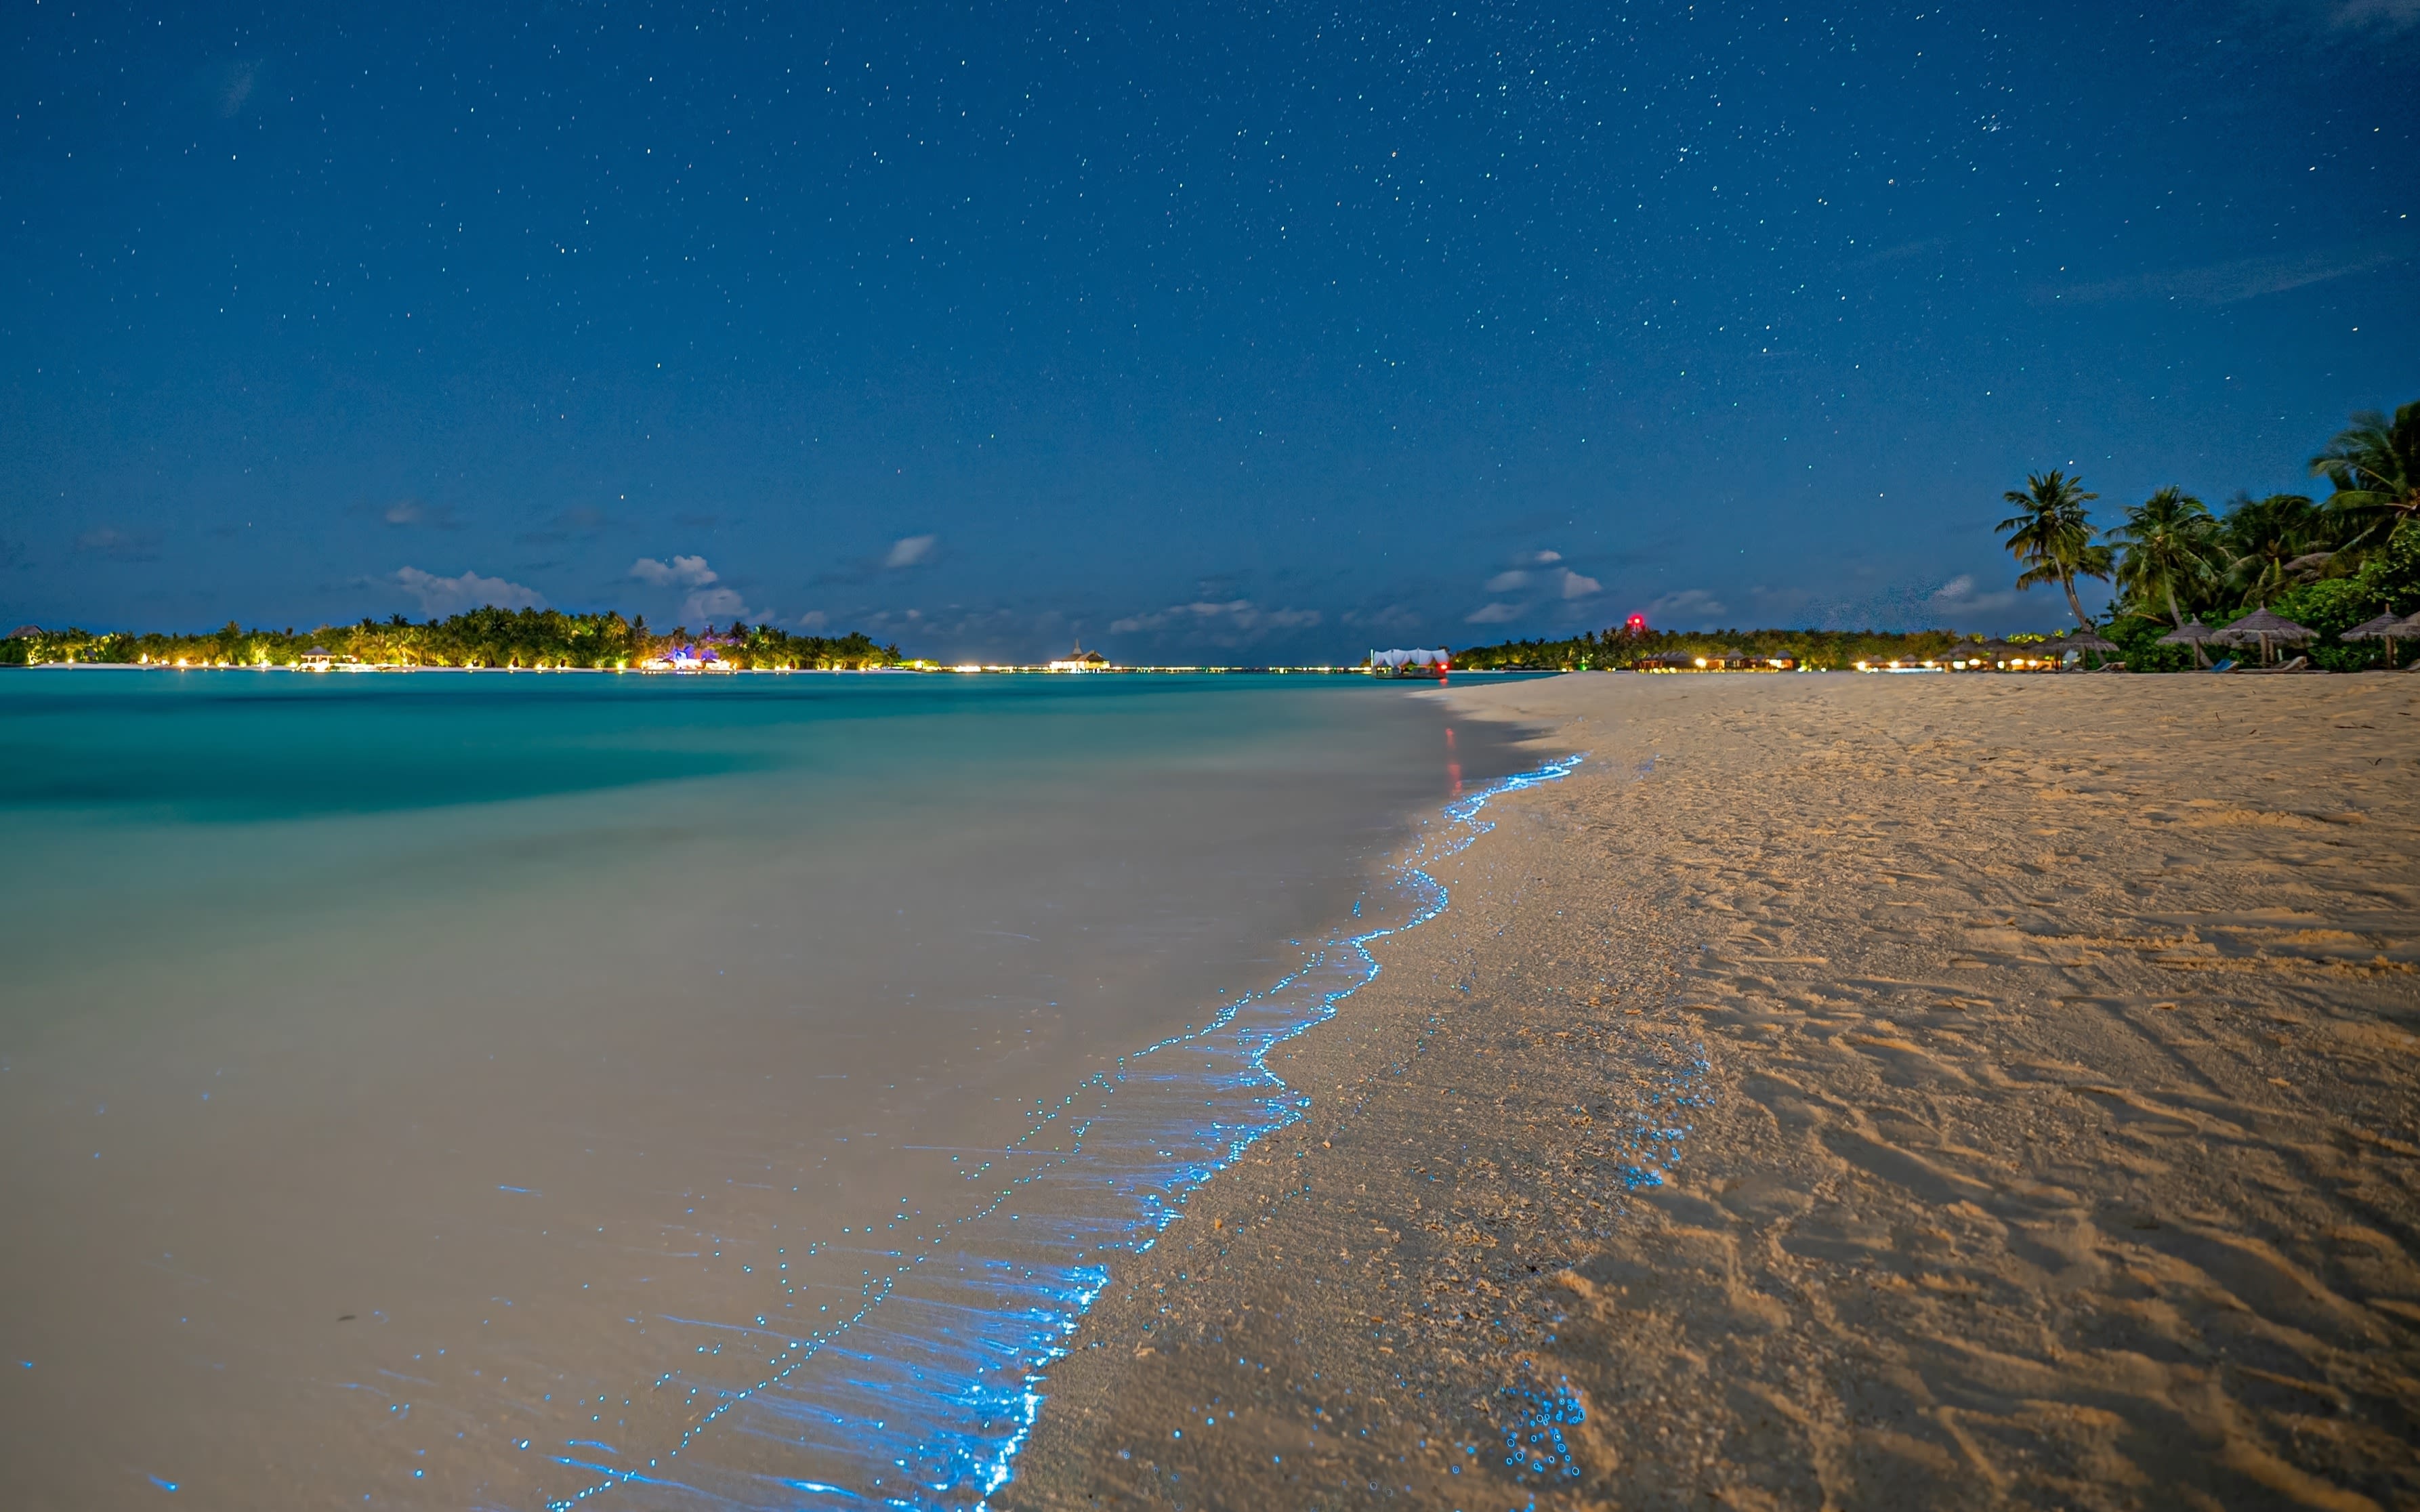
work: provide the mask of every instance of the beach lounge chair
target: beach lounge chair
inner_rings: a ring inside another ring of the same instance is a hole
[[[2236,670],[2236,661],[2232,658],[2222,658],[2207,670],[2212,672],[2226,672]]]
[[[2270,667],[2249,666],[2234,666],[2229,671],[2241,673],[2278,673],[2302,671],[2309,669],[2310,665],[2308,656],[2298,655],[2289,660]]]

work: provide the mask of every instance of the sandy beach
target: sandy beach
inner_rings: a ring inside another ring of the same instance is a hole
[[[1046,1383],[1047,1402],[998,1507],[2420,1507],[2420,680],[2407,678],[1595,676],[1452,690],[1469,717],[1524,720],[1589,760],[1575,778],[1498,800],[1495,829],[1438,873],[1453,899],[1443,918],[1376,946],[1385,971],[1331,1022],[1272,1057],[1313,1105],[1209,1185],[1153,1252],[1124,1264]]]

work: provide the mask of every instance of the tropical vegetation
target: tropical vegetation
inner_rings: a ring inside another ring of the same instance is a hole
[[[2304,653],[2323,669],[2350,671],[2387,664],[2389,641],[2345,641],[2343,632],[2383,615],[2420,613],[2420,400],[2394,413],[2360,412],[2307,466],[2333,487],[2323,500],[2298,493],[2241,494],[2220,514],[2177,486],[2164,487],[2122,511],[2122,522],[2103,532],[2094,528],[2081,506],[2095,496],[2057,471],[2029,478],[2027,488],[2005,496],[2023,508],[1998,527],[2009,552],[2027,565],[2018,587],[2058,581],[2079,624],[2114,640],[2130,671],[2181,671],[2208,661],[2196,649],[2157,643],[2192,618],[2216,629],[2262,608],[2319,633]],[[2078,579],[2111,579],[2117,591],[2105,622],[2096,625],[2083,611],[2072,588]],[[2398,661],[2412,646],[2406,640],[2395,648]]]
[[[1900,632],[1777,629],[1699,631],[1664,631],[1622,625],[1567,639],[1518,640],[1452,652],[1454,668],[1478,671],[1565,671],[1630,669],[1671,659],[1692,664],[1700,656],[1711,662],[1739,660],[1767,666],[1785,659],[1807,670],[1843,670],[1865,663],[1915,662],[1944,656],[1961,639],[1949,629]]]
[[[2119,524],[2096,527],[2087,507],[2099,497],[2061,470],[2037,473],[2002,497],[2014,510],[1997,525],[2003,544],[2020,565],[2018,588],[2056,585],[2081,637],[2097,635],[2119,647],[2105,656],[2135,671],[2183,671],[2210,663],[2198,648],[2160,645],[2161,638],[2196,619],[2215,630],[2261,607],[2319,633],[2304,651],[2319,667],[2347,671],[2387,665],[2389,643],[2381,640],[2346,641],[2342,633],[2381,616],[2420,614],[2420,400],[2385,414],[2363,411],[2307,464],[2333,490],[2322,500],[2297,493],[2241,494],[2220,513],[2176,486],[2123,508]],[[1972,640],[1947,629],[1906,632],[1791,630],[1654,631],[1635,624],[1558,640],[1515,640],[1453,652],[1453,666],[1467,670],[1570,671],[1707,662],[1770,666],[1784,659],[1812,670],[1952,659]],[[2077,584],[2089,579],[2111,582],[2116,594],[2105,618],[2098,621],[2085,610]],[[2061,640],[2019,635],[2011,642],[2040,642],[2042,655],[2057,660],[2070,649]],[[2399,663],[2420,647],[2417,632],[2393,652]]]
[[[415,624],[402,616],[308,630],[245,628],[232,621],[217,631],[195,633],[50,631],[28,627],[0,643],[0,666],[70,662],[202,667],[294,666],[317,651],[338,662],[380,666],[485,669],[635,669],[678,646],[713,654],[716,661],[737,670],[861,669],[901,665],[901,652],[858,632],[839,637],[792,634],[771,625],[735,624],[720,631],[710,625],[694,637],[685,626],[662,635],[650,630],[643,616],[626,620],[620,613],[570,614],[551,609],[506,609],[489,607]]]

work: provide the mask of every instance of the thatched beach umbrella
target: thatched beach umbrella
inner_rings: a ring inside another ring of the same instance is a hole
[[[2105,661],[2111,654],[2122,649],[2095,631],[2086,628],[2051,642],[2051,646],[2062,651],[2087,652],[2099,654]]]
[[[2317,632],[2275,614],[2263,607],[2214,633],[2212,640],[2237,646],[2259,644],[2263,665],[2271,661],[2273,643],[2300,644],[2316,638]]]
[[[2017,659],[2030,659],[2041,654],[2041,647],[2031,643],[2019,644],[1995,637],[1965,649],[1970,658],[1978,655],[1989,663],[1999,664]]]
[[[2187,645],[2193,648],[2196,665],[2206,667],[2210,664],[2208,657],[2202,647],[2213,639],[2215,633],[2195,616],[2169,633],[2160,638],[2156,643],[2164,645]]]
[[[2383,640],[2386,643],[2387,660],[2390,670],[2397,663],[2396,641],[2399,639],[2412,638],[2415,633],[2411,620],[2391,613],[2385,613],[2361,625],[2342,632],[2340,638],[2345,640]],[[2420,615],[2414,615],[2412,620],[2420,620]]]

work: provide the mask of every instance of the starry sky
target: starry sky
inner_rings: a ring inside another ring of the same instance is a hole
[[[1617,624],[2050,626],[2055,594],[2019,594],[1990,527],[2028,469],[2072,467],[2113,510],[2171,481],[2210,498],[2308,486],[2302,465],[2348,416],[2420,394],[2420,0],[2266,0],[2001,8],[1598,0],[1593,4],[118,6],[24,0],[8,8],[0,213],[0,620],[152,629],[443,613],[483,600],[875,633],[917,655],[1038,657],[1078,639],[1125,660],[1320,660],[1397,644],[1463,644]]]

